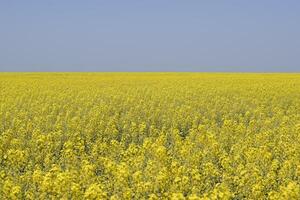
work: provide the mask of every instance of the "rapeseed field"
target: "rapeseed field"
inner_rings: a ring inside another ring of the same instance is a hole
[[[140,199],[175,199],[179,200],[220,199],[300,199],[300,74],[194,73],[0,73],[0,199]]]

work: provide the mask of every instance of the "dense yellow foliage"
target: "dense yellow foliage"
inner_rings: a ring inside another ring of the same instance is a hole
[[[29,73],[1,73],[0,79],[0,199],[179,199],[195,200],[203,199],[300,199],[300,74],[212,74],[190,73]]]

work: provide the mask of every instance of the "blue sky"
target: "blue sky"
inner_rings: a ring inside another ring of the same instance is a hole
[[[253,0],[249,1],[231,0],[226,1],[178,0],[118,0],[91,0],[87,1],[77,0],[70,1],[66,0],[28,0],[24,1],[0,0],[0,71],[242,71],[261,71],[265,72],[282,71],[300,71],[300,0]]]

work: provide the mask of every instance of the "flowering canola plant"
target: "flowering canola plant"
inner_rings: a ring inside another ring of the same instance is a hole
[[[300,74],[172,73],[0,73],[0,199],[153,199],[195,200],[206,199],[300,199]]]

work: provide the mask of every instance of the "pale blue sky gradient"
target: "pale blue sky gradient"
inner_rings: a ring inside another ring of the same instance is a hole
[[[264,72],[287,71],[300,71],[300,0],[253,0],[249,1],[233,0],[223,1],[205,0],[168,0],[79,0],[0,0],[0,71],[242,71],[260,71]]]

